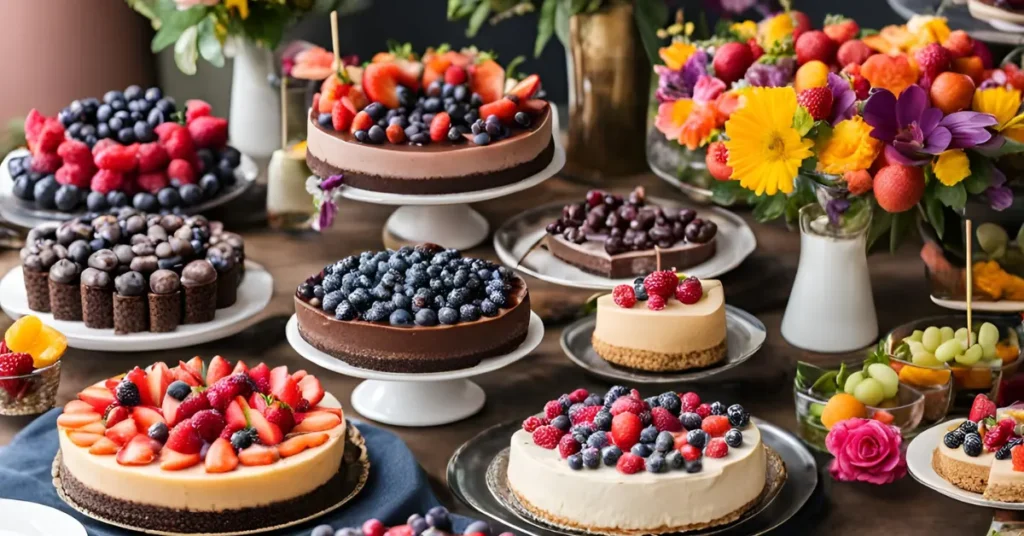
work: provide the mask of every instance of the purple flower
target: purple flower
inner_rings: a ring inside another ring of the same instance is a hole
[[[321,203],[320,208],[317,230],[322,231],[325,229],[330,228],[333,224],[334,219],[337,213],[337,205],[331,200],[326,199]]]
[[[338,211],[338,207],[334,201],[334,190],[343,185],[343,175],[331,175],[324,179],[314,186],[307,181],[307,190],[313,194],[315,200],[318,205],[319,213],[317,221],[314,226],[314,230],[322,231],[332,226],[333,222]]]
[[[988,188],[984,192],[992,208],[997,211],[1001,211],[1011,207],[1013,200],[1013,192],[1006,184],[1006,175],[994,165],[991,168],[991,182]]]
[[[922,165],[928,162],[931,156],[938,155],[948,147],[952,138],[950,131],[944,126],[940,126],[943,116],[941,110],[928,106],[928,98],[924,89],[916,85],[912,85],[903,92],[898,99],[888,90],[878,89],[870,95],[865,104],[863,112],[864,121],[873,127],[871,136],[886,143],[886,155],[889,160],[906,165]]]
[[[690,96],[693,94],[693,90],[697,83],[703,76],[707,75],[707,67],[709,60],[708,54],[702,49],[698,49],[691,56],[684,65],[681,71],[683,78],[683,84]]]
[[[825,208],[830,223],[835,226],[840,225],[840,219],[844,213],[848,211],[851,206],[850,200],[843,198],[835,198],[828,201]]]
[[[984,144],[992,138],[992,132],[986,129],[997,124],[996,118],[990,114],[971,111],[955,112],[944,117],[940,123],[940,127],[945,127],[951,134],[952,138],[948,148],[953,149],[968,149]]]
[[[839,122],[852,117],[856,114],[856,94],[846,79],[834,73],[828,73],[828,85],[833,97],[833,105],[830,119],[830,123],[834,125]]]
[[[697,50],[678,72],[661,65],[656,65],[654,69],[659,78],[658,87],[656,91],[656,97],[659,103],[672,102],[681,99],[692,97],[694,88],[698,80],[707,73],[708,54],[702,50]]]
[[[784,57],[779,59],[773,64],[755,62],[747,71],[744,78],[750,85],[760,87],[780,87],[788,85],[792,81],[796,66],[795,59],[790,57]]]
[[[320,183],[320,189],[323,191],[328,192],[342,185],[343,183],[343,175],[335,175],[329,176]]]

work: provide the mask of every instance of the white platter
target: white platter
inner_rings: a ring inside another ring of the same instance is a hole
[[[83,525],[67,514],[51,507],[31,502],[7,499],[0,499],[0,536],[86,536],[87,533]]]

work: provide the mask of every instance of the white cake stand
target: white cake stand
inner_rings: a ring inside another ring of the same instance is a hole
[[[418,195],[408,195],[377,192],[345,186],[339,188],[340,195],[347,199],[381,205],[394,205],[400,207],[387,219],[386,231],[401,240],[412,243],[436,243],[445,247],[459,249],[468,249],[482,243],[489,234],[489,225],[484,217],[467,204],[503,197],[538,185],[558,173],[565,164],[566,157],[558,136],[559,128],[557,111],[552,103],[551,108],[554,152],[551,162],[538,173],[512,184],[478,191],[450,194]]]
[[[394,373],[375,371],[354,367],[315,348],[304,340],[299,333],[296,316],[292,316],[286,327],[287,340],[300,356],[324,368],[344,375],[367,380],[359,384],[352,393],[351,406],[364,417],[384,424],[412,427],[423,427],[447,424],[468,418],[482,409],[486,398],[483,389],[466,378],[498,370],[523,358],[538,346],[544,336],[544,326],[539,316],[532,312],[526,339],[517,349],[505,355],[485,359],[474,367],[454,371],[430,373]]]
[[[7,273],[0,281],[0,307],[9,316],[16,319],[29,314],[37,316],[46,324],[65,334],[69,347],[90,350],[116,352],[132,352],[162,350],[192,346],[228,337],[244,330],[259,320],[259,315],[269,304],[274,288],[272,275],[262,266],[252,261],[246,261],[246,270],[241,284],[238,288],[236,303],[229,307],[217,310],[213,321],[204,323],[179,325],[174,331],[163,333],[144,332],[118,335],[111,329],[99,329],[87,327],[80,321],[67,321],[55,320],[52,314],[33,311],[29,308],[24,283],[22,268],[18,266]]]

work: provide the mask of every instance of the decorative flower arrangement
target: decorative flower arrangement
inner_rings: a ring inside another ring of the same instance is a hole
[[[841,421],[833,426],[826,437],[826,448],[835,457],[830,466],[830,473],[837,481],[850,482],[860,481],[878,485],[889,484],[905,476],[907,469],[901,434],[897,427],[872,419],[854,418]]]
[[[1024,152],[1024,115],[1021,110],[1024,75],[1012,62],[993,70],[989,50],[962,31],[951,31],[942,17],[915,17],[904,26],[889,26],[878,32],[861,29],[855,21],[837,16],[827,16],[823,30],[813,30],[806,15],[797,11],[786,11],[757,22],[745,21],[721,25],[720,33],[706,41],[691,40],[691,25],[679,23],[662,32],[673,40],[658,53],[665,64],[654,67],[658,76],[656,129],[689,150],[705,149],[708,171],[716,180],[711,188],[717,201],[727,204],[742,198],[755,205],[755,216],[764,222],[785,215],[791,220],[802,206],[821,199],[836,225],[847,211],[869,207],[874,211],[872,241],[891,229],[891,244],[895,246],[916,213],[929,222],[942,237],[946,209],[962,210],[971,197],[985,202],[997,211],[1009,207],[1013,197],[1005,176],[994,163],[999,156]]]

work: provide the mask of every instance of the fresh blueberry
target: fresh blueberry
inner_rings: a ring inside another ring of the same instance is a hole
[[[584,466],[591,469],[596,469],[600,466],[601,458],[600,449],[593,447],[587,447],[582,450],[581,455]]]
[[[700,429],[689,430],[686,437],[689,444],[699,449],[703,449],[707,442],[708,437],[707,433]]]
[[[186,206],[190,206],[198,204],[203,200],[204,195],[202,189],[198,186],[194,184],[185,184],[180,187],[179,193],[182,203]]]
[[[683,427],[687,430],[696,430],[701,428],[702,420],[699,414],[691,412],[685,412],[680,417],[680,421]]]
[[[574,470],[579,470],[583,469],[583,460],[581,454],[572,454],[567,457],[567,462],[570,468]]]
[[[622,456],[622,451],[615,445],[606,447],[601,450],[602,458],[605,465],[610,466],[615,466],[618,460]]]
[[[373,125],[369,130],[367,136],[370,141],[375,144],[381,144],[387,141],[386,131],[379,125]]]
[[[645,458],[651,455],[653,451],[650,447],[643,443],[635,443],[630,450],[632,454]]]
[[[71,211],[81,202],[81,190],[77,187],[70,184],[59,186],[55,194],[54,202],[57,209],[63,211]]]
[[[665,461],[670,469],[679,469],[683,467],[685,463],[685,459],[678,450],[670,450],[665,456]]]
[[[333,130],[333,122],[332,117],[330,113],[320,113],[317,117],[317,122],[322,128]]]
[[[457,323],[459,319],[459,313],[454,308],[450,307],[442,307],[438,312],[438,318],[441,324],[448,325],[452,325]]]
[[[531,126],[531,119],[529,115],[524,112],[520,112],[515,113],[514,119],[517,124],[523,128],[527,128]]]
[[[482,97],[478,93],[474,92],[471,96],[470,102],[471,106],[475,107],[479,107],[483,104]]]
[[[448,140],[452,142],[458,142],[463,139],[462,134],[456,126],[453,126],[449,128],[447,135]]]
[[[496,316],[500,313],[498,306],[488,299],[486,299],[481,302],[480,306],[480,310],[482,315],[488,317],[492,317]]]
[[[550,424],[556,428],[565,432],[569,430],[571,425],[569,419],[564,415],[560,415],[552,419]]]
[[[139,192],[134,195],[132,202],[133,207],[144,212],[155,212],[159,210],[159,202],[155,196],[147,192]]]
[[[220,152],[220,160],[227,163],[230,167],[234,168],[240,165],[241,161],[241,154],[239,150],[231,146],[227,146]]]
[[[220,187],[220,183],[216,175],[212,173],[207,173],[200,178],[199,187],[201,189],[203,196],[207,199],[215,197],[218,192]]]
[[[129,145],[135,142],[136,140],[135,134],[133,129],[129,127],[125,127],[117,130],[117,139],[121,144],[125,145]]]
[[[144,96],[145,100],[151,103],[155,103],[161,100],[162,96],[162,91],[157,87],[149,87],[145,92]]]
[[[258,437],[255,428],[245,428],[234,432],[231,436],[230,441],[233,447],[238,450],[242,450],[252,445]]]
[[[346,297],[341,290],[335,290],[326,293],[322,299],[321,304],[323,310],[329,312],[334,312]]]
[[[179,401],[183,401],[191,392],[191,387],[185,382],[179,380],[171,383],[167,389],[166,394]]]
[[[155,108],[150,110],[147,116],[146,121],[152,129],[159,125],[166,121],[166,117],[164,113],[159,108]]]
[[[657,439],[659,433],[655,426],[648,426],[642,430],[640,436],[639,441],[643,443],[654,443]]]
[[[711,415],[727,415],[727,408],[720,402],[716,401],[710,404]]]
[[[157,199],[160,205],[165,208],[172,208],[180,206],[182,201],[181,197],[178,191],[172,187],[166,187],[157,192]]]
[[[474,144],[483,146],[490,144],[491,138],[487,132],[481,132],[475,135],[473,139]]]
[[[476,306],[472,304],[465,304],[460,307],[460,320],[463,322],[472,322],[478,320],[480,317],[480,309]]]
[[[414,325],[414,319],[411,313],[404,309],[397,309],[390,314],[389,320],[390,324],[396,326],[410,326]]]
[[[15,179],[12,188],[12,192],[14,196],[20,199],[28,201],[32,201],[35,199],[34,194],[34,185],[29,174],[23,174]]]
[[[743,436],[741,431],[735,428],[728,431],[725,435],[725,441],[728,446],[733,448],[737,448],[742,444],[743,440]]]
[[[659,405],[667,410],[674,415],[679,415],[681,408],[681,402],[679,396],[673,392],[667,392],[658,396]]]
[[[609,432],[611,428],[612,416],[610,412],[606,410],[601,410],[595,415],[593,423],[594,427],[598,430]]]
[[[485,123],[485,132],[492,138],[496,139],[500,137],[501,131],[501,124],[496,122],[489,122],[489,121]]]
[[[592,433],[587,439],[586,443],[588,446],[600,449],[607,446],[607,434],[601,433]]]
[[[425,517],[428,524],[433,528],[442,531],[448,531],[451,527],[451,522],[448,511],[442,507],[435,507],[428,511]]]
[[[659,433],[655,442],[655,450],[663,453],[673,450],[675,439],[671,432],[663,431]]]
[[[36,203],[42,208],[50,209],[55,208],[55,197],[57,192],[61,185],[57,183],[53,175],[47,175],[34,184],[33,193]]]
[[[646,461],[646,468],[648,472],[655,473],[662,473],[667,469],[664,455],[656,452],[649,456]]]
[[[335,531],[331,525],[324,524],[313,528],[309,536],[335,536]]]
[[[702,462],[700,458],[694,460],[685,462],[685,468],[686,472],[691,473],[697,473],[702,471]]]
[[[97,109],[96,116],[96,120],[100,122],[107,122],[114,115],[114,110],[107,104],[101,104]]]
[[[966,420],[957,428],[962,432],[966,435],[966,434],[971,433],[978,433],[978,424],[970,420]]]
[[[410,142],[419,145],[426,145],[430,143],[430,139],[429,134],[424,132],[420,132],[409,137]]]
[[[369,136],[367,130],[358,130],[353,134],[356,140],[362,143],[369,143]]]
[[[133,101],[142,97],[143,97],[143,92],[141,87],[133,84],[125,88],[123,95],[124,99],[128,101]]]
[[[435,326],[438,322],[438,316],[433,309],[423,308],[416,312],[415,320],[416,324],[422,326]]]
[[[169,435],[169,431],[166,423],[159,421],[152,424],[149,428],[147,432],[148,437],[161,443],[165,443]]]

